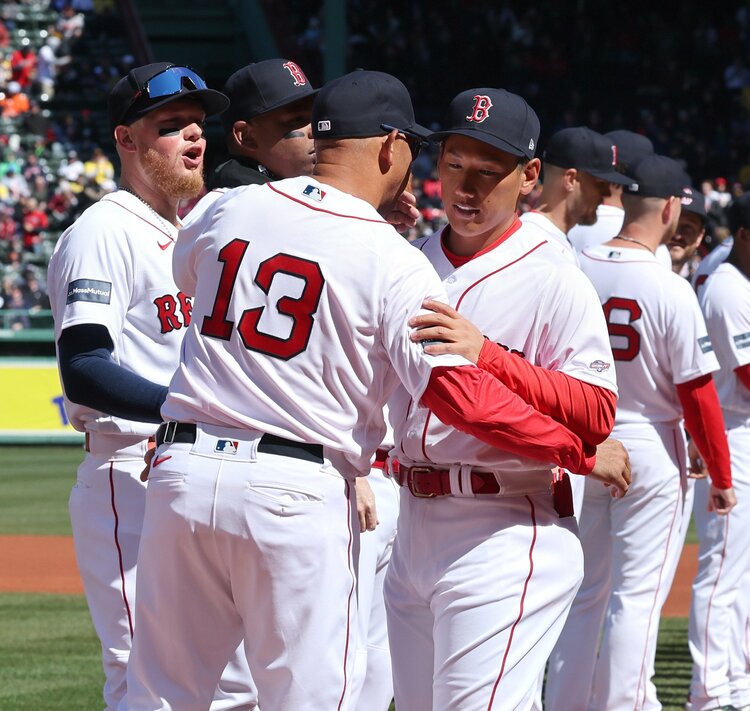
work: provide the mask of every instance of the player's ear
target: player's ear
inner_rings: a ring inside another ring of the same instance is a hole
[[[235,144],[249,150],[256,150],[258,146],[257,139],[251,122],[247,122],[243,120],[239,120],[234,123],[231,132],[232,137]]]
[[[521,164],[522,180],[520,191],[520,195],[527,195],[531,193],[538,181],[541,169],[541,162],[539,158],[534,158],[523,164]]]
[[[565,190],[569,193],[574,191],[577,175],[577,170],[574,168],[567,168],[563,173],[563,183]]]
[[[116,145],[126,152],[134,152],[137,150],[131,126],[119,125],[114,130],[114,137]]]
[[[670,196],[667,200],[663,208],[661,217],[663,224],[668,225],[674,218],[674,214],[676,210],[680,209],[681,206],[678,198],[674,196]]]
[[[381,173],[386,174],[394,162],[394,156],[396,141],[397,141],[398,131],[392,130],[390,133],[382,138],[378,155],[378,160]]]

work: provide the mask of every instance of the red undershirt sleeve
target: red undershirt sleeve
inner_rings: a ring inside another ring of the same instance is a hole
[[[737,367],[734,372],[737,376],[739,380],[746,388],[750,390],[750,363]]]
[[[595,465],[596,448],[548,416],[537,411],[490,374],[472,366],[434,368],[421,400],[422,404],[433,411],[442,422],[470,435],[498,449],[546,463],[553,463],[576,473],[589,474]]]
[[[533,365],[520,356],[514,354],[486,338],[476,365],[490,373],[535,409],[562,424],[587,442],[597,444],[605,440],[611,432],[614,425],[617,397],[615,393],[603,387],[589,384],[559,371],[552,371]]]
[[[708,374],[676,386],[679,398],[683,408],[685,425],[705,462],[713,484],[720,489],[729,489],[732,485],[730,456],[719,399],[712,376]]]

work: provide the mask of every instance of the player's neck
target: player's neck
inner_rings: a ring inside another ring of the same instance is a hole
[[[730,264],[734,266],[739,271],[747,278],[750,279],[750,253],[746,250],[739,248],[737,238],[735,238],[735,242],[726,260]]]
[[[350,166],[346,165],[329,163],[320,165],[316,164],[313,174],[314,178],[320,182],[367,202],[377,210],[381,209],[384,197],[381,185],[378,180],[370,180],[363,173],[359,173]]]
[[[133,194],[137,197],[159,216],[171,224],[177,226],[180,224],[177,216],[178,199],[169,197],[162,191],[153,188],[144,182],[127,178],[124,175],[120,182],[120,187],[125,190]]]
[[[548,202],[543,202],[536,208],[536,212],[540,213],[549,220],[561,231],[567,235],[570,230],[575,224],[568,212],[564,200],[555,204]]]
[[[655,254],[657,249],[663,241],[663,234],[660,230],[644,224],[635,221],[624,224],[618,235],[607,243],[610,246],[626,247],[645,250]]]

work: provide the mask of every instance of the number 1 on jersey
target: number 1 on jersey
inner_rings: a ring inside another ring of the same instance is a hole
[[[325,283],[320,267],[317,263],[291,255],[279,253],[261,263],[253,281],[268,296],[275,274],[283,273],[304,280],[303,292],[297,297],[282,295],[275,304],[278,313],[291,317],[293,325],[288,336],[283,338],[261,331],[258,327],[265,306],[244,310],[238,324],[237,329],[245,348],[286,360],[304,351],[307,347],[314,323],[314,315],[317,310]],[[236,239],[230,242],[219,251],[218,260],[224,264],[211,314],[204,318],[201,330],[203,335],[229,341],[235,323],[227,319],[228,311],[241,263],[249,245],[248,241]]]

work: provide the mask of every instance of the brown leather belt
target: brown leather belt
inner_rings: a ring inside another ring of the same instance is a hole
[[[450,483],[450,472],[444,469],[440,469],[428,466],[407,466],[402,465],[394,469],[393,477],[399,485],[408,488],[412,495],[418,498],[430,498],[452,494]],[[490,472],[476,472],[472,471],[470,477],[471,485],[473,494],[496,495],[500,493],[500,486],[494,474]]]

